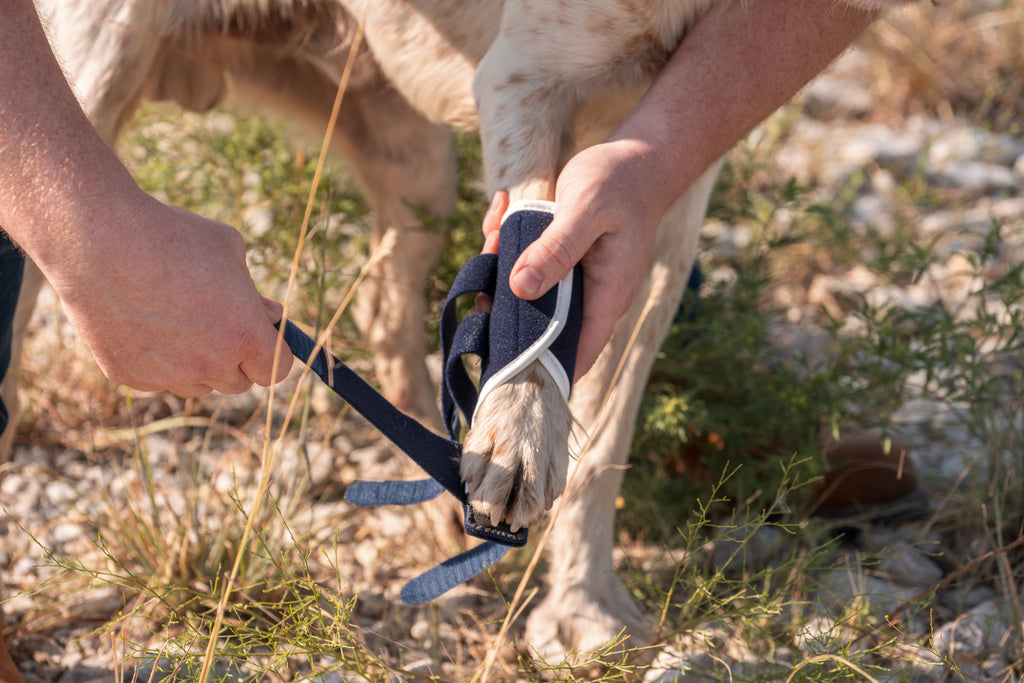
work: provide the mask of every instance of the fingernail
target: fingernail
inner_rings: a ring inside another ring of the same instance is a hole
[[[525,298],[529,299],[536,298],[539,294],[543,281],[540,273],[530,266],[525,266],[513,274],[511,280],[512,286]]]

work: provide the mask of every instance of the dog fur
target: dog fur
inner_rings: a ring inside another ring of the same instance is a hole
[[[390,228],[400,231],[395,251],[364,284],[355,315],[374,353],[377,376],[386,396],[402,409],[437,426],[441,422],[426,368],[423,336],[406,334],[425,319],[424,283],[440,252],[442,236],[424,228],[415,207],[443,221],[453,211],[456,179],[450,128],[481,133],[488,190],[508,189],[512,199],[553,199],[557,172],[576,150],[603,139],[642,95],[690,26],[713,0],[427,0],[37,0],[52,41],[89,117],[107,140],[113,141],[141,99],[172,99],[188,110],[206,111],[231,90],[235,97],[323,128],[359,22],[366,31],[335,133],[335,146],[353,168],[375,213],[374,241]],[[667,212],[659,228],[650,269],[633,304],[594,367],[575,386],[569,412],[542,368],[531,366],[479,408],[477,422],[466,441],[464,471],[475,507],[514,526],[533,524],[563,491],[573,449],[576,489],[568,496],[551,540],[546,598],[531,611],[526,638],[539,652],[597,648],[623,629],[643,634],[644,617],[612,569],[614,507],[640,401],[653,360],[673,318],[695,257],[698,235],[718,166],[708,170]],[[19,309],[18,344],[42,278],[30,268]],[[4,387],[4,399],[13,408],[17,353]],[[849,1],[862,7],[889,4],[883,0]],[[569,445],[572,419],[581,427]]]

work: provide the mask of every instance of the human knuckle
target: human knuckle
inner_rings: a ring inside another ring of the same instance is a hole
[[[578,261],[578,251],[576,240],[569,234],[560,233],[553,236],[539,245],[542,255],[546,260],[556,264],[559,268],[567,270],[572,268]]]
[[[232,394],[240,394],[244,393],[250,389],[253,383],[249,378],[241,377],[230,381],[226,384],[223,390],[223,393]]]

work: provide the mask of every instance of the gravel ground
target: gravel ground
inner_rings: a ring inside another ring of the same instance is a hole
[[[913,216],[913,230],[923,239],[933,238],[947,258],[917,282],[883,287],[876,276],[854,262],[814,276],[809,287],[777,287],[774,302],[785,311],[773,329],[779,347],[818,354],[823,333],[820,313],[850,294],[866,294],[909,310],[926,309],[936,301],[954,301],[975,284],[962,252],[982,244],[994,217],[1005,225],[993,270],[1024,262],[1024,137],[992,134],[954,118],[909,117],[896,124],[880,125],[864,118],[876,104],[860,76],[862,55],[854,52],[805,93],[804,114],[792,126],[772,164],[825,194],[839,191],[854,172],[869,170],[846,216],[851,225],[896,230],[895,187],[909,175],[956,198]],[[928,521],[917,520],[883,527],[865,527],[806,603],[814,613],[787,651],[751,652],[722,625],[708,622],[665,646],[644,680],[730,680],[758,675],[769,681],[801,654],[829,652],[827,640],[842,630],[835,607],[859,599],[875,615],[898,615],[907,637],[890,653],[894,680],[1021,680],[1011,667],[1020,654],[1019,613],[989,586],[946,581],[964,564],[992,550],[991,540],[979,537],[967,555],[953,556]],[[18,445],[0,484],[0,560],[7,621],[20,624],[14,653],[24,659],[27,680],[68,683],[109,680],[120,664],[114,640],[97,628],[137,606],[100,579],[47,584],[61,574],[59,565],[78,558],[101,573],[118,559],[104,556],[96,543],[97,529],[148,505],[140,476],[128,457],[107,457],[110,450],[69,449],[45,441]],[[405,670],[458,680],[471,668],[486,636],[477,626],[502,617],[502,604],[478,585],[458,590],[432,610],[401,611],[395,604],[400,582],[447,553],[416,513],[352,510],[340,498],[342,488],[357,477],[379,478],[398,467],[388,449],[366,425],[349,416],[331,425],[338,403],[314,389],[309,424],[328,435],[283,448],[278,481],[305,481],[315,505],[301,504],[289,512],[291,524],[331,548],[335,539],[345,560],[334,564],[319,556],[306,558],[311,575],[332,575],[348,594],[359,591],[358,623],[367,639],[402,659]],[[141,437],[150,458],[161,530],[181,527],[192,510],[204,517],[205,533],[215,535],[241,518],[224,503],[232,489],[245,501],[258,479],[257,445],[263,440],[259,414],[263,392],[178,406],[172,399],[140,398],[140,424],[192,410],[198,418],[216,411],[225,433],[175,425]],[[909,446],[930,495],[929,504],[937,510],[969,479],[986,476],[976,456],[983,446],[944,404],[922,398],[904,405],[894,418],[895,433]],[[72,357],[81,354],[52,300],[43,300],[30,350],[45,364],[62,345]],[[745,545],[748,564],[775,562],[782,541],[776,528],[763,527]],[[123,621],[119,633],[154,650],[175,629],[138,618]],[[742,226],[709,225],[708,248],[722,254],[743,247],[751,236]],[[69,404],[46,409],[94,414],[103,408],[75,402],[90,376],[71,375]],[[670,560],[658,548],[631,547],[633,560],[667,568]],[[711,557],[728,571],[729,538],[719,538]],[[881,562],[867,566],[862,559],[880,551]],[[955,661],[961,673],[951,674],[949,661]]]

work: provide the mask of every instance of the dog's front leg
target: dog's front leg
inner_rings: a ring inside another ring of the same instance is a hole
[[[568,465],[568,439],[572,420],[567,403],[550,372],[537,360],[482,397],[464,445],[461,470],[472,506],[495,522],[505,521],[514,529],[533,524],[564,490]],[[515,33],[528,24],[506,21],[502,31],[481,63],[474,83],[480,117],[485,169],[489,190],[508,189],[511,200],[554,200],[555,176],[571,146],[572,104],[569,88],[563,87],[537,53]],[[511,11],[528,12],[521,4]]]
[[[508,190],[511,200],[554,200],[555,182],[558,170],[572,147],[572,91],[563,74],[559,74],[540,62],[543,57],[514,44],[517,36],[503,32],[496,39],[480,64],[474,79],[474,90],[479,115],[486,182],[490,193],[501,189]]]

